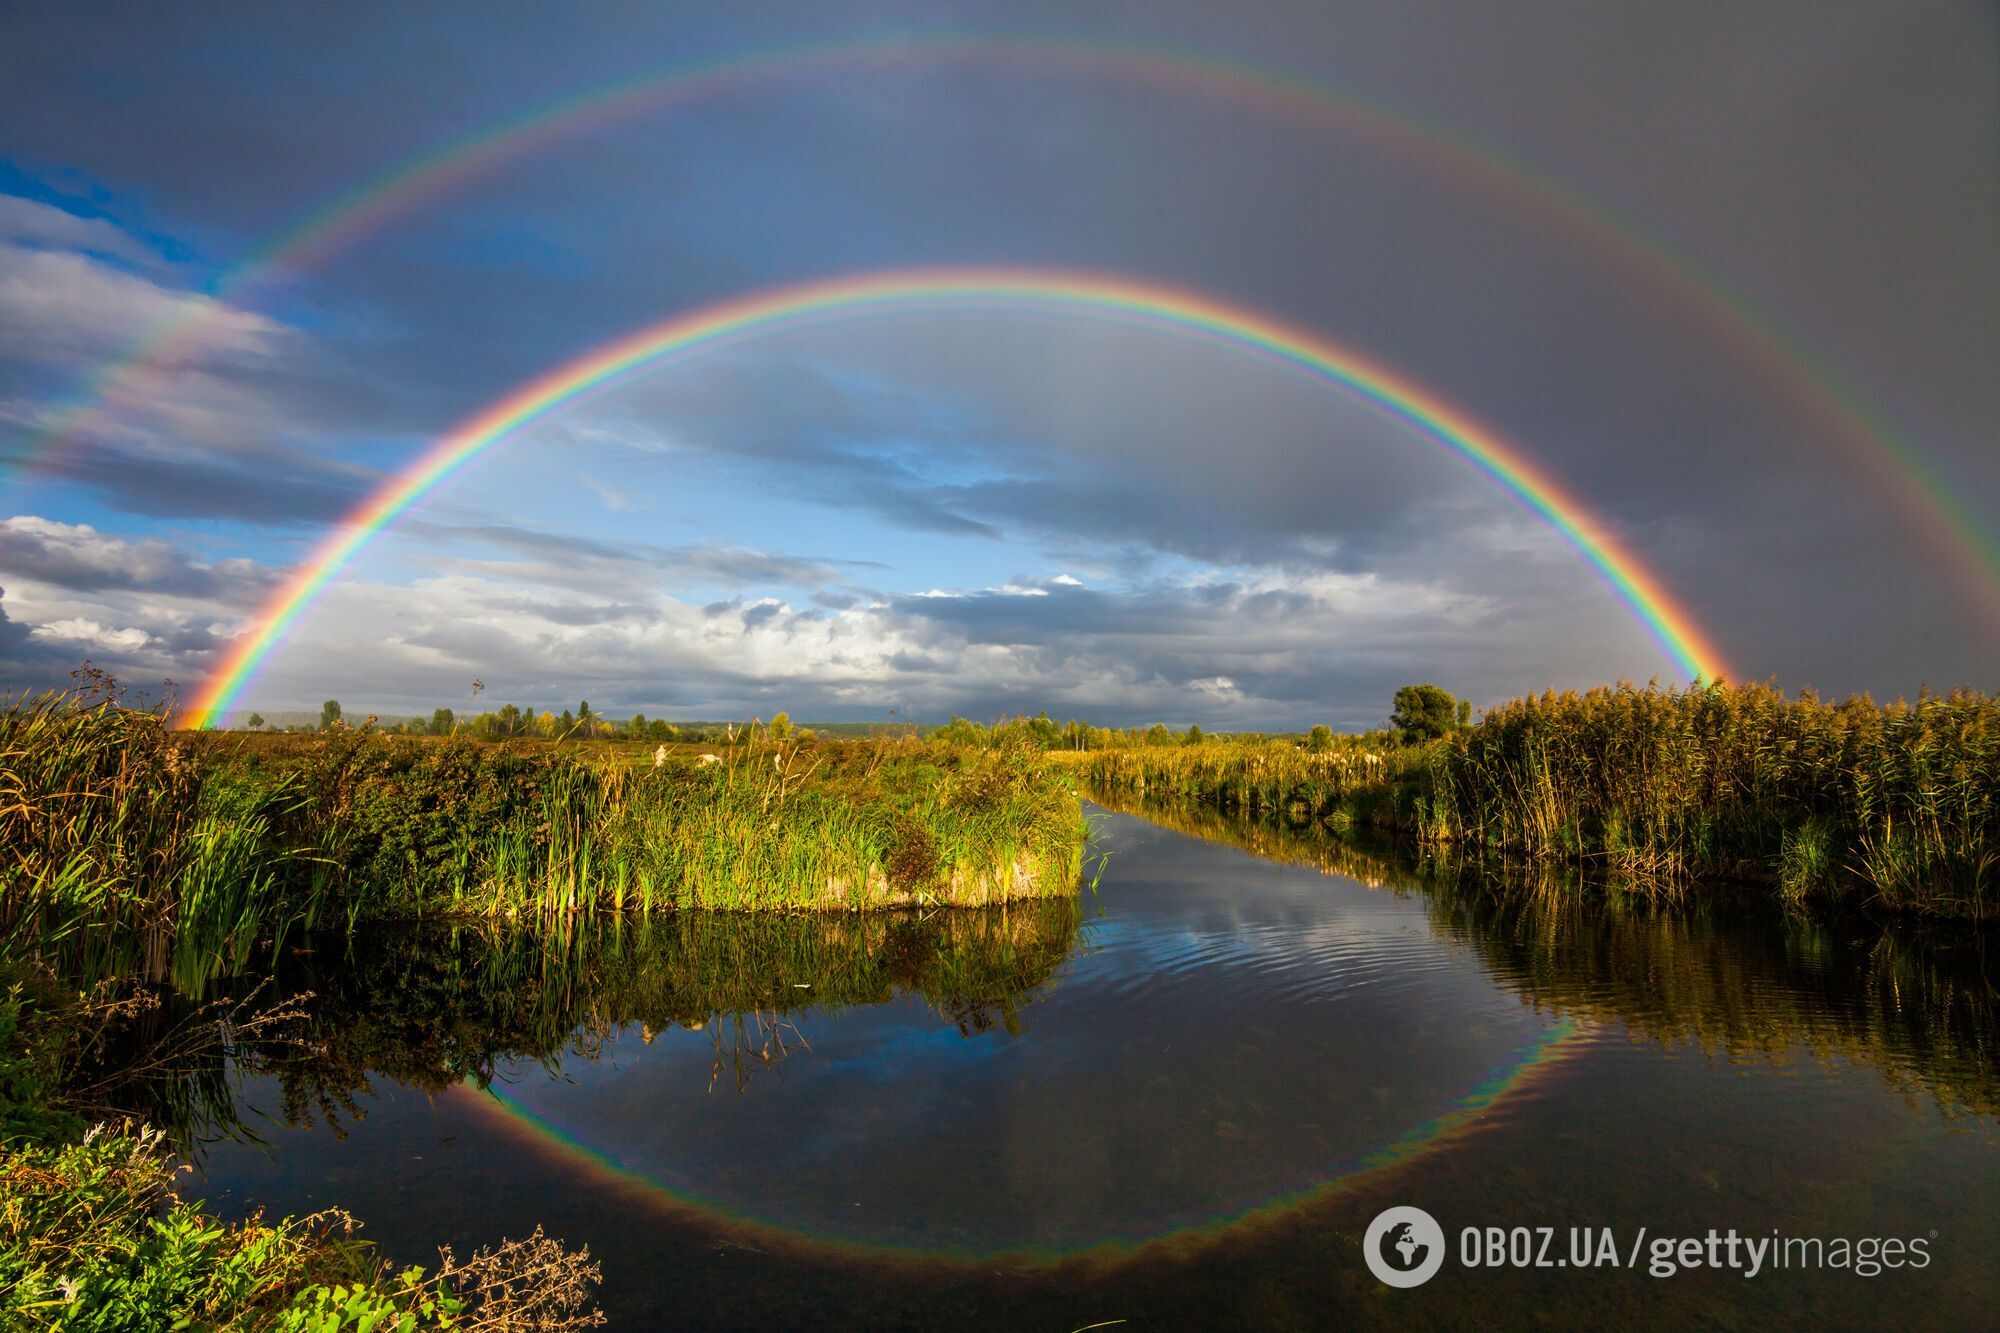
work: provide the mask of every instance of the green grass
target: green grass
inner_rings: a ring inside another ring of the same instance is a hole
[[[442,1250],[434,1267],[390,1269],[355,1233],[355,1220],[336,1208],[303,1218],[223,1222],[177,1192],[175,1157],[190,1148],[189,1130],[234,1113],[221,1073],[236,1051],[268,1041],[302,1015],[297,1007],[259,1011],[212,1005],[166,1025],[150,992],[112,999],[110,987],[71,991],[43,967],[0,961],[0,1328],[47,1329],[568,1329],[597,1322],[589,1297],[598,1272],[585,1253],[571,1253],[540,1233],[459,1260]],[[118,1110],[146,1102],[184,1136]]]
[[[1426,751],[1379,738],[1341,737],[1331,748],[1318,752],[1285,741],[1208,741],[1188,746],[1154,746],[1051,753],[1051,759],[1076,774],[1086,788],[1162,800],[1192,801],[1227,812],[1280,816],[1294,823],[1330,821],[1337,825],[1393,829],[1409,821],[1426,771]]]
[[[265,790],[289,782],[310,796],[287,831],[288,842],[317,849],[344,899],[360,899],[374,915],[484,914],[537,915],[700,907],[739,910],[864,910],[916,905],[975,905],[1076,892],[1085,830],[1073,791],[1063,777],[1027,752],[969,752],[905,741],[758,744],[740,747],[711,763],[687,753],[657,768],[614,753],[338,734],[305,740],[208,740],[219,779]]]
[[[1399,746],[1347,737],[1325,753],[1274,743],[1143,747],[1056,755],[1089,790],[1187,802],[1329,827],[1387,829],[1414,843],[1486,855],[1589,866],[1635,886],[1682,894],[1707,881],[1739,880],[1762,884],[1792,903],[1850,898],[1897,912],[1979,920],[2000,908],[2000,699],[1970,690],[1881,706],[1864,697],[1835,704],[1762,686],[1717,684],[1685,690],[1627,686],[1519,699],[1487,713],[1477,725],[1427,745]]]
[[[459,1262],[444,1251],[433,1269],[386,1270],[340,1214],[226,1225],[172,1193],[168,1153],[232,1127],[231,1065],[281,1071],[292,1107],[346,1105],[371,1068],[472,1077],[504,1054],[540,1053],[616,1017],[734,1029],[732,1059],[800,1004],[861,1003],[914,989],[967,1030],[1016,1023],[1016,1005],[1051,973],[1074,942],[1085,824],[1070,781],[1025,749],[967,752],[898,738],[805,745],[758,735],[712,762],[686,749],[659,766],[631,747],[495,745],[339,730],[309,737],[175,734],[154,714],[123,708],[101,677],[79,691],[18,699],[0,711],[0,1325],[9,1328],[571,1328],[590,1322],[591,1265],[539,1234]],[[422,959],[394,950],[352,955],[326,998],[232,997],[230,980],[285,955],[287,940],[353,933],[390,918],[477,923]],[[391,1009],[366,1009],[338,979],[364,976]],[[997,918],[955,908],[996,903]],[[877,910],[917,907],[922,921]]]
[[[1027,749],[970,751],[898,739],[801,744],[760,739],[713,760],[688,751],[657,767],[620,751],[332,732],[301,737],[172,733],[154,715],[121,708],[105,693],[22,698],[0,714],[0,951],[60,958],[66,973],[171,981],[192,994],[296,933],[380,917],[494,916],[543,920],[600,912],[644,914],[680,908],[787,911],[975,905],[1076,893],[1086,829],[1069,780]]]
[[[2000,905],[2000,699],[1969,690],[1880,706],[1863,697],[1835,704],[1758,685],[1719,685],[1687,690],[1622,687],[1521,699],[1488,713],[1479,725],[1440,744],[1433,780],[1436,820],[1424,831],[1435,838],[1547,859],[1595,860],[1625,873],[1681,883],[1706,875],[1772,882],[1791,901],[1855,893],[1890,909],[1980,919]]]

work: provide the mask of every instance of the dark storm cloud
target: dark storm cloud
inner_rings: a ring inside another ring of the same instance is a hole
[[[1084,536],[1098,546],[1125,542],[1213,561],[1327,560],[1335,539],[1356,558],[1400,544],[1428,518],[1425,502],[1478,487],[1460,465],[1316,383],[1198,346],[1086,325],[1073,329],[1044,321],[843,332],[836,346],[804,343],[773,359],[739,358],[642,387],[601,422],[606,433],[643,435],[652,421],[670,422],[679,450],[761,466],[757,484],[794,499],[832,502],[914,531],[997,538],[1027,530],[1048,539]],[[958,410],[942,414],[926,389],[952,394]]]
[[[8,615],[4,604],[6,591],[0,587],[0,660],[11,662],[17,660],[16,655],[29,643],[30,627],[14,622]]]
[[[371,488],[316,436],[423,439],[532,374],[641,323],[753,287],[876,265],[974,261],[1102,267],[1192,284],[1337,336],[1443,392],[1520,443],[1680,592],[1747,674],[1888,692],[1992,674],[1996,636],[1940,567],[1934,518],[1898,514],[1875,474],[1856,468],[1831,419],[1683,264],[1647,258],[1636,232],[1593,231],[1530,173],[1508,193],[1417,153],[1195,97],[1046,72],[908,69],[857,80],[801,80],[587,136],[439,198],[266,293],[288,354],[232,361],[220,387],[269,409],[166,427],[168,449],[88,448],[65,458],[62,476],[129,514],[292,527],[330,522]],[[2000,188],[1993,17],[1976,6],[1578,7],[1525,1],[1507,6],[1121,4],[1014,8],[1006,21],[1267,59],[1567,180],[1752,299],[1914,441],[1989,533],[2000,504]],[[1196,649],[1147,667],[1145,644],[1224,624],[1275,637],[1298,608],[1269,612],[1235,570],[1183,598],[1153,591],[1162,559],[1452,581],[1547,627],[1568,598],[1601,609],[1602,592],[1527,522],[1463,467],[1354,414],[1328,416],[1258,373],[1203,370],[1192,356],[1001,328],[982,338],[881,341],[903,373],[897,385],[840,378],[875,356],[805,346],[799,365],[641,386],[631,402],[780,497],[847,508],[910,532],[1044,543],[1110,564],[1138,590],[892,601],[892,618],[993,642],[1049,645],[1114,631],[1138,676],[1192,675]],[[245,5],[101,15],[57,5],[9,15],[0,49],[0,146],[20,180],[76,206],[6,205],[0,220],[23,245],[145,266],[175,236],[188,274],[217,271],[344,189],[424,148],[561,92],[720,51],[854,34],[858,24],[817,7],[606,7],[589,26],[528,9],[383,6],[331,13]],[[548,565],[657,566],[667,578],[833,587],[845,565],[527,532],[483,519],[458,534]],[[1505,625],[1463,623],[1399,640],[1490,679],[1564,645],[1517,645]],[[1272,699],[1374,690],[1373,666],[1323,654],[1320,676],[1230,669]],[[17,340],[0,371],[9,419],[66,388]],[[946,25],[933,6],[870,10],[880,30]],[[262,433],[308,443],[266,456]]]
[[[951,627],[974,643],[1032,643],[1054,636],[1084,632],[1102,636],[1128,636],[1140,640],[1192,634],[1207,637],[1224,617],[1233,631],[1255,630],[1259,625],[1278,625],[1313,608],[1312,597],[1282,590],[1252,590],[1233,583],[1217,583],[1190,589],[1155,589],[1133,593],[1113,593],[1050,585],[1007,591],[984,591],[952,596],[899,597],[891,604],[899,614]]]
[[[262,458],[170,456],[103,445],[69,445],[43,463],[45,471],[93,490],[104,503],[132,514],[175,519],[227,519],[271,527],[322,526],[340,520],[375,489],[380,478],[276,451]]]
[[[463,539],[537,559],[583,562],[575,568],[587,581],[606,577],[602,565],[629,567],[621,577],[643,583],[747,585],[821,588],[846,582],[854,569],[881,569],[879,562],[827,559],[712,544],[665,546],[642,542],[613,542],[501,523],[454,523],[408,518],[399,525],[401,535],[449,541]]]

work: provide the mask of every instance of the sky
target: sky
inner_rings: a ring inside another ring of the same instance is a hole
[[[197,689],[318,543],[444,434],[528,381],[638,328],[760,291],[846,274],[955,265],[1074,269],[1192,291],[1349,347],[1489,427],[1564,488],[1714,642],[1733,675],[1837,695],[2000,683],[2000,43],[1993,8],[1975,4],[1143,4],[594,5],[91,6],[15,3],[0,16],[0,686],[42,689],[88,658],[138,690]],[[270,653],[234,710],[412,713],[479,700],[671,717],[994,718],[1021,710],[1121,724],[1267,728],[1379,724],[1399,683],[1430,680],[1486,706],[1525,692],[1678,675],[1673,658],[1549,522],[1437,440],[1350,393],[1240,349],[1099,313],[971,303],[780,327],[650,366],[499,441],[364,547]],[[367,217],[340,213],[370,182],[577,96],[688,68],[737,72],[403,190]],[[1247,72],[1206,82],[1158,73],[1174,58]],[[1256,94],[1280,78],[1340,114]],[[347,215],[309,246],[284,239]]]

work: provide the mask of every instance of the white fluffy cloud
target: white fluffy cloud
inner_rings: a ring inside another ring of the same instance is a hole
[[[290,327],[267,315],[173,285],[142,243],[102,219],[84,219],[31,200],[0,195],[0,386],[0,418],[36,433],[55,430],[63,437],[186,454],[214,446],[265,446],[297,413],[281,403],[276,381],[292,373],[305,341]],[[79,381],[92,389],[79,413],[71,400]]]
[[[118,590],[155,595],[232,600],[255,594],[268,586],[276,573],[241,557],[208,563],[192,557],[158,537],[129,540],[103,533],[91,525],[66,523],[32,515],[18,515],[0,521],[0,566],[17,585],[22,580],[72,591]]]
[[[1377,722],[1395,685],[1408,679],[1512,678],[1511,689],[1591,680],[1630,646],[1605,638],[1603,614],[1562,599],[1536,608],[1446,584],[1358,574],[1209,569],[1178,579],[1088,589],[1068,575],[914,594],[865,592],[810,606],[783,595],[747,595],[704,604],[661,591],[662,573],[639,566],[593,581],[527,562],[460,559],[406,582],[369,574],[333,585],[272,656],[245,706],[269,710],[309,706],[329,696],[384,714],[420,713],[460,697],[472,677],[486,680],[490,699],[540,706],[586,696],[601,708],[683,716],[744,715],[786,706],[797,716],[874,716],[892,707],[932,719],[952,710],[985,717],[1024,708],[1112,721],[1238,726],[1294,724],[1303,716],[1356,726]],[[87,526],[22,515],[0,524],[0,566],[10,571],[4,611],[36,656],[11,664],[17,683],[44,684],[87,655],[133,682],[194,681],[251,622],[272,575],[245,562],[204,560],[161,538],[134,540]],[[731,554],[747,568],[785,569],[802,562],[745,550]],[[1328,709],[1329,680],[1354,703]],[[1579,659],[1573,645],[1596,638],[1597,656]],[[1495,643],[1529,645],[1507,657]]]
[[[155,255],[116,224],[104,219],[82,217],[41,201],[10,195],[0,195],[0,240],[97,253],[148,266],[158,263]]]
[[[73,645],[86,652],[129,654],[141,651],[155,642],[154,636],[142,629],[132,626],[113,628],[90,619],[70,618],[39,625],[30,631],[31,637],[58,642],[66,646]]]
[[[110,356],[163,328],[186,328],[190,334],[183,357],[265,357],[275,351],[286,330],[266,316],[230,306],[201,294],[174,290],[143,276],[124,271],[80,251],[47,249],[0,241],[0,352],[60,365],[70,364],[78,355]]]

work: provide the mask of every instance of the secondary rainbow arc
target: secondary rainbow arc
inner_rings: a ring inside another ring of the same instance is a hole
[[[1772,378],[1821,426],[1826,439],[1862,462],[1924,538],[1953,567],[1989,622],[2000,629],[2000,538],[1917,447],[1776,322],[1716,276],[1611,208],[1490,147],[1399,112],[1281,72],[1166,47],[1059,37],[955,35],[885,37],[729,55],[590,88],[489,124],[406,161],[316,210],[210,288],[211,303],[192,303],[89,379],[77,405],[35,435],[9,471],[29,471],[106,404],[114,404],[184,352],[228,300],[271,275],[302,269],[452,189],[538,149],[648,111],[797,78],[925,63],[980,62],[1115,78],[1239,103],[1294,122],[1325,126],[1506,202],[1528,216],[1575,236],[1667,296],[1719,334],[1734,352]]]
[[[1714,680],[1727,673],[1720,652],[1662,584],[1573,497],[1512,444],[1427,388],[1343,346],[1270,317],[1183,289],[1102,274],[1044,270],[949,268],[849,275],[769,291],[678,315],[619,338],[528,382],[461,424],[361,504],[283,585],[212,673],[182,719],[187,726],[211,726],[244,690],[276,646],[333,579],[379,532],[465,464],[524,426],[569,402],[673,356],[812,321],[912,309],[1019,308],[1117,317],[1218,342],[1293,367],[1355,396],[1462,457],[1549,524],[1621,600],[1685,678]]]

